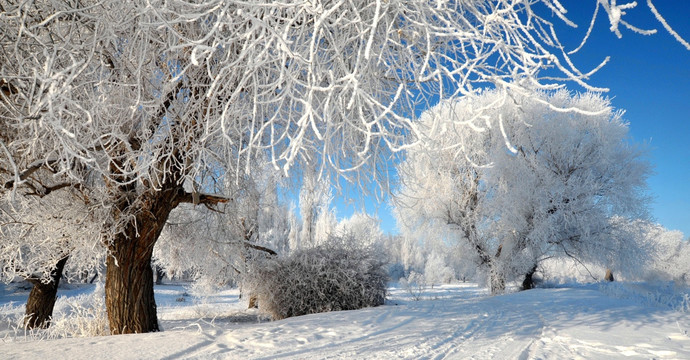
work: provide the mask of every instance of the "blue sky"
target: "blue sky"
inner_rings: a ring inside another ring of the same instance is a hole
[[[619,39],[609,31],[607,19],[600,13],[592,38],[573,60],[578,64],[595,64],[609,54],[612,61],[591,79],[591,85],[609,87],[614,107],[626,110],[625,119],[629,122],[632,136],[638,142],[648,142],[651,149],[650,161],[654,166],[655,173],[648,181],[650,193],[654,199],[650,206],[652,215],[656,221],[669,229],[682,230],[686,236],[690,235],[690,52],[665,31],[650,12],[645,1],[639,1],[638,7],[629,11],[629,22],[644,28],[656,28],[660,31],[656,35],[644,36],[622,29],[623,38]],[[670,25],[686,40],[690,40],[690,1],[657,0],[653,3]],[[589,22],[587,18],[591,16],[594,1],[569,0],[564,3],[570,10],[571,19],[582,25],[572,33],[576,36],[584,33]],[[568,7],[568,3],[580,5]],[[582,3],[593,3],[584,7]]]
[[[631,134],[635,142],[647,142],[651,150],[649,160],[653,164],[655,173],[649,178],[649,193],[653,198],[650,208],[652,219],[669,229],[681,230],[686,236],[690,236],[690,52],[674,39],[656,20],[644,1],[639,1],[638,7],[629,11],[623,18],[641,28],[657,28],[658,34],[645,36],[631,32],[621,26],[622,40],[609,31],[609,23],[604,12],[600,11],[592,36],[584,48],[572,58],[581,71],[586,72],[598,64],[608,55],[612,60],[589,80],[590,85],[609,88],[607,96],[611,97],[613,106],[626,111],[625,119],[630,123]],[[569,11],[568,17],[578,24],[579,29],[562,28],[561,39],[569,50],[578,46],[588,27],[596,1],[592,0],[567,0],[562,2]],[[654,5],[676,31],[687,40],[690,40],[690,1],[680,0],[657,0]],[[376,204],[369,198],[365,203],[367,212],[377,214],[381,220],[384,232],[397,233],[395,222],[386,204]],[[346,217],[352,214],[358,204],[347,206],[341,197],[334,202],[339,217]],[[569,88],[576,91],[582,90],[569,83]]]

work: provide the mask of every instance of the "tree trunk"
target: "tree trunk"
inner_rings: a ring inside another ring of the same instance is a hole
[[[131,253],[132,257],[126,255],[122,256],[113,255],[108,257],[107,263],[105,293],[106,297],[106,304],[111,334],[117,334],[154,332],[159,331],[153,287],[153,274],[150,264],[151,254],[142,254],[140,250],[126,248],[137,248],[137,246],[128,246],[124,244],[116,247],[123,253]]]
[[[505,280],[503,274],[499,270],[496,265],[492,264],[490,266],[490,289],[491,295],[501,294],[505,292]]]
[[[525,275],[521,288],[522,290],[526,290],[533,289],[535,285],[534,282],[533,277],[537,270],[537,266],[536,265]]]
[[[609,269],[607,269],[606,272],[604,279],[605,281],[612,282],[614,281],[614,277],[611,270]]]
[[[177,199],[178,189],[174,188],[166,190],[152,191],[141,196],[139,204],[144,204],[143,209],[135,209],[136,220],[127,224],[121,233],[117,234],[109,246],[111,254],[107,260],[105,292],[107,310],[111,334],[142,333],[159,331],[153,287],[154,281],[151,260],[154,246],[172,210],[179,203]]]
[[[502,244],[498,246],[494,259],[489,260],[488,266],[489,264],[490,280],[489,278],[490,283],[489,286],[491,295],[501,294],[505,292],[505,280],[504,275],[500,269],[498,263],[498,259],[500,258],[502,251]]]
[[[157,285],[161,285],[162,283],[162,281],[165,275],[165,273],[161,267],[157,265],[155,267],[156,273],[156,277],[155,284]]]
[[[34,284],[26,304],[25,320],[24,324],[27,329],[44,328],[49,327],[56,299],[57,291],[60,279],[65,265],[68,258],[67,256],[59,261],[51,272],[50,277],[50,282],[46,284],[37,279],[27,279]]]
[[[258,308],[258,298],[256,295],[252,294],[253,295],[250,295],[248,306],[248,309]]]

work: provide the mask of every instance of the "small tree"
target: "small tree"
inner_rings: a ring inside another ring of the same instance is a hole
[[[454,278],[454,272],[446,263],[443,255],[436,252],[431,252],[426,260],[424,271],[425,282],[433,287],[432,285],[450,283]]]

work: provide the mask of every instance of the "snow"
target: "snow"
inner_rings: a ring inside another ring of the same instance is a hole
[[[48,340],[26,340],[23,336],[14,337],[5,320],[12,311],[21,310],[27,291],[10,286],[0,289],[0,318],[5,322],[0,327],[0,352],[3,358],[22,359],[58,358],[85,359],[97,358],[120,359],[268,359],[349,359],[356,358],[379,359],[595,359],[640,358],[671,359],[690,358],[690,314],[663,302],[650,300],[654,291],[678,292],[672,287],[655,287],[645,284],[608,284],[572,285],[538,289],[492,297],[475,284],[455,284],[426,289],[418,302],[406,290],[393,285],[387,304],[377,308],[309,315],[271,322],[260,316],[256,310],[246,310],[235,288],[204,297],[195,297],[193,291],[179,285],[164,285],[155,287],[160,322],[165,331],[157,333]],[[82,287],[62,290],[56,309],[64,299],[93,291]]]

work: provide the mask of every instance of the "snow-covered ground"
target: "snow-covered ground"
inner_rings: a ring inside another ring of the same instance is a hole
[[[455,284],[425,290],[417,302],[408,291],[394,287],[385,306],[360,310],[310,315],[272,322],[262,318],[253,310],[247,311],[236,290],[229,290],[203,298],[195,298],[181,285],[165,285],[156,287],[159,317],[164,332],[146,334],[41,340],[19,334],[12,328],[11,319],[21,313],[28,291],[9,286],[0,290],[0,329],[0,357],[4,359],[188,359],[322,359],[329,358],[358,359],[578,359],[638,358],[643,359],[690,359],[690,315],[687,311],[688,297],[669,287],[652,287],[646,284],[629,284],[615,283],[566,286],[533,290],[492,297],[474,284]],[[84,286],[60,291],[61,295],[55,311],[63,311],[68,298],[78,296],[88,299],[94,288]]]

